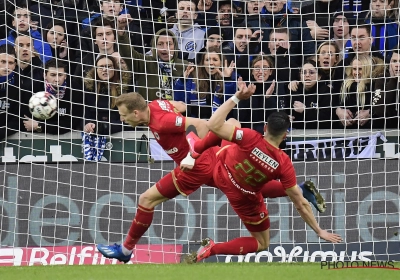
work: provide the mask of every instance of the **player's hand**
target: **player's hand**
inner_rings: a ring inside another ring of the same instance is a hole
[[[25,115],[23,116],[27,119],[23,121],[24,127],[25,127],[27,131],[34,131],[36,130],[38,126],[38,122],[30,118]]]
[[[190,153],[188,153],[188,155],[181,161],[180,166],[181,170],[183,171],[192,170],[195,164],[195,159],[191,157]]]
[[[330,233],[325,230],[321,230],[318,234],[319,237],[327,241],[334,243],[338,243],[342,241],[342,239],[340,235],[332,233]]]
[[[265,94],[265,98],[267,98],[271,97],[274,91],[276,82],[275,79],[274,79],[271,85],[268,89]]]
[[[95,128],[95,124],[91,123],[87,123],[84,128],[84,132],[89,133],[93,133]]]
[[[235,94],[236,97],[240,100],[248,99],[251,96],[255,93],[256,87],[253,83],[252,85],[252,83],[247,86],[245,82],[243,80],[240,76],[237,82],[238,90]]]

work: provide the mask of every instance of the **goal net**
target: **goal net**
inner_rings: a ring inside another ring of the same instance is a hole
[[[117,263],[102,257],[95,244],[122,243],[134,218],[140,195],[177,166],[169,156],[173,151],[163,151],[150,129],[144,126],[131,127],[122,123],[114,102],[116,96],[135,91],[149,101],[160,99],[179,101],[186,104],[186,117],[208,119],[219,106],[236,92],[238,79],[257,85],[255,94],[232,111],[229,116],[238,119],[244,127],[263,133],[267,118],[273,112],[283,110],[292,118],[292,123],[282,147],[293,160],[299,184],[306,180],[314,181],[327,203],[326,213],[313,212],[321,228],[341,234],[344,242],[334,245],[323,241],[304,223],[288,197],[266,199],[271,222],[269,250],[238,256],[216,255],[206,262],[241,262],[400,261],[399,216],[400,205],[399,176],[399,87],[400,65],[398,8],[388,0],[380,6],[373,1],[365,7],[364,1],[299,1],[295,0],[233,1],[200,0],[194,1],[103,0],[99,1],[70,0],[6,1],[0,8],[0,265],[106,264]],[[203,238],[211,237],[216,243],[250,235],[221,192],[212,186],[204,186],[188,197],[179,196],[156,207],[152,224],[135,248],[130,263],[178,263],[187,254],[198,249]],[[33,94],[42,90],[58,99],[57,114],[46,120],[41,120],[30,114],[29,101]]]

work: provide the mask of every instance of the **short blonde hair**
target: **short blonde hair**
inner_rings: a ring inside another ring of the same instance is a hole
[[[117,97],[116,100],[115,105],[118,107],[125,105],[128,111],[131,112],[135,110],[142,111],[143,111],[147,108],[147,104],[146,100],[138,93],[136,92],[133,92],[129,93],[123,94]]]

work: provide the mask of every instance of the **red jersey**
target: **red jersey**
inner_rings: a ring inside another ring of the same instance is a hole
[[[190,150],[189,145],[186,139],[185,118],[171,103],[165,100],[156,100],[149,103],[150,115],[149,127],[158,143],[173,160],[178,164],[186,157]]]
[[[256,194],[262,187],[266,183],[271,180],[279,179],[286,190],[296,185],[296,174],[292,163],[287,154],[280,149],[273,146],[264,139],[262,135],[255,131],[250,129],[235,127],[230,142],[237,143],[221,150],[218,156],[218,161],[217,168],[225,178],[225,180],[230,182],[243,192],[249,194]]]

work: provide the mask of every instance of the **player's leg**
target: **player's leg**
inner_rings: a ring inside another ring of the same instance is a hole
[[[306,181],[298,185],[303,193],[303,195],[318,211],[322,213],[326,211],[326,206],[325,201],[321,194],[320,194],[312,181]],[[276,180],[271,180],[262,187],[261,192],[264,198],[269,198],[286,197],[287,195],[285,190],[281,182]]]
[[[133,220],[126,238],[122,245],[118,244],[110,245],[105,245],[101,244],[97,245],[98,251],[108,258],[114,258],[126,263],[131,259],[132,251],[137,243],[150,226],[152,222],[154,213],[154,208],[163,202],[175,197],[180,194],[179,190],[175,187],[174,172],[172,172],[165,176],[156,184],[142,194],[140,195],[138,204],[136,214]]]
[[[197,262],[214,255],[220,254],[235,255],[244,255],[266,249],[269,245],[269,234],[270,222],[267,209],[261,194],[257,194],[254,196],[243,196],[238,190],[231,187],[221,187],[221,189],[227,197],[230,204],[234,210],[238,215],[248,230],[253,235],[250,237],[242,237],[231,240],[227,242],[216,243],[210,238],[203,240],[202,247],[198,250],[196,258]]]
[[[189,134],[187,138],[193,138],[193,142],[189,139],[188,140],[192,150],[195,153],[200,154],[202,153],[209,148],[216,146],[221,146],[222,139],[216,135],[216,134],[211,131],[209,131],[206,136],[202,139],[199,140],[197,137],[197,139]],[[240,122],[233,118],[229,118],[226,122],[233,125],[237,127],[241,127]]]

